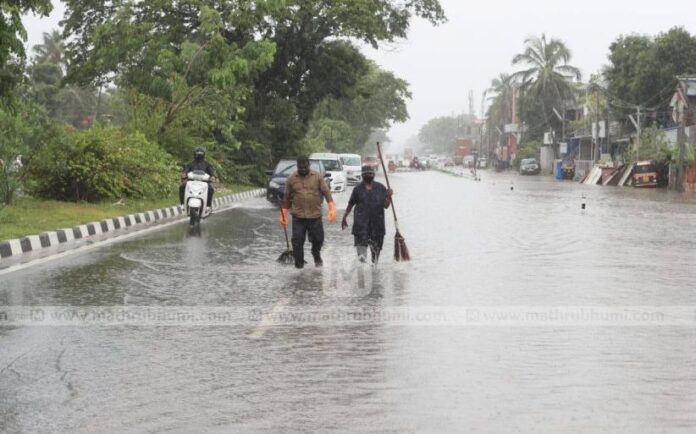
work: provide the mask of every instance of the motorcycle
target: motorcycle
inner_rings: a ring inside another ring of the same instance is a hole
[[[186,178],[184,205],[186,215],[190,217],[190,226],[194,226],[199,223],[201,219],[207,218],[211,213],[211,204],[207,204],[208,196],[208,192],[211,176],[203,171],[198,170],[187,173]]]

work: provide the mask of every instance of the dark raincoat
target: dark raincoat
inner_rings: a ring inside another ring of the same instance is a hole
[[[357,245],[366,245],[367,239],[377,239],[385,236],[385,212],[384,205],[387,195],[387,188],[383,185],[377,182],[372,182],[372,190],[368,190],[363,182],[355,187],[350,197],[349,204],[354,206],[354,220],[352,230],[352,234],[355,236]]]

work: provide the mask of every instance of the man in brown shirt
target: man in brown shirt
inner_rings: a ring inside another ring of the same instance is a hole
[[[319,172],[310,170],[309,158],[300,156],[297,161],[297,172],[290,175],[286,181],[284,195],[280,208],[280,224],[287,227],[288,221],[288,213],[292,213],[292,243],[296,268],[304,268],[304,244],[307,237],[312,245],[312,253],[316,266],[321,267],[323,263],[320,253],[324,239],[324,234],[322,220],[322,197],[326,199],[329,208],[328,215],[328,223],[334,223],[336,218],[336,207],[327,184]]]

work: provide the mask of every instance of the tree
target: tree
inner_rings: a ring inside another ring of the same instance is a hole
[[[692,36],[683,28],[677,27],[653,37],[638,35],[622,36],[610,45],[609,64],[602,72],[608,83],[608,90],[614,103],[614,108],[625,124],[628,114],[635,113],[636,107],[640,105],[644,112],[653,112],[646,124],[656,121],[661,124],[670,123],[670,114],[667,106],[677,84],[677,76],[696,73],[696,36]]]
[[[348,91],[349,96],[341,99],[330,97],[325,98],[318,106],[311,121],[307,135],[303,141],[316,140],[318,131],[325,130],[328,134],[321,135],[324,140],[321,144],[321,149],[327,148],[336,152],[342,152],[353,153],[361,151],[373,131],[387,128],[394,122],[402,122],[408,119],[406,101],[411,95],[408,89],[408,83],[396,77],[390,72],[382,70],[373,62],[369,62],[367,71],[358,81],[354,87]],[[334,135],[331,121],[339,122],[335,126],[338,130],[349,129]],[[321,123],[324,128],[317,128]]]
[[[269,143],[272,148],[272,157],[277,158],[285,154],[292,145],[303,137],[317,106],[327,97],[338,99],[346,98],[359,79],[361,70],[357,62],[358,56],[345,44],[341,44],[337,39],[348,38],[365,42],[377,48],[380,43],[405,38],[413,15],[421,17],[435,24],[445,21],[443,9],[437,0],[410,0],[405,2],[390,0],[379,1],[367,0],[330,0],[319,2],[311,0],[291,0],[256,25],[254,32],[276,43],[276,53],[273,63],[255,82],[255,92],[247,107],[245,136],[248,140]]]
[[[478,130],[475,121],[475,116],[463,114],[458,116],[440,117],[429,120],[419,131],[418,138],[423,145],[431,148],[434,152],[443,153],[453,153],[457,139],[464,138],[478,139]]]
[[[30,84],[30,91],[35,101],[46,108],[49,115],[55,119],[69,124],[77,128],[83,128],[91,125],[96,118],[96,114],[98,96],[96,90],[90,86],[83,87],[72,84],[66,84],[64,80],[66,68],[65,49],[61,33],[54,29],[52,33],[43,33],[43,42],[35,46],[33,50],[35,54],[33,62],[27,70]]]
[[[204,1],[193,3],[174,3],[162,1],[126,3],[104,8],[101,2],[71,1],[66,2],[68,10],[64,34],[72,38],[67,50],[69,69],[68,80],[83,84],[100,85],[113,77],[116,85],[126,90],[129,101],[138,104],[137,110],[146,109],[149,126],[158,125],[146,131],[148,139],[159,143],[181,160],[188,158],[193,145],[207,144],[211,155],[223,160],[242,146],[234,134],[239,130],[244,112],[243,102],[251,92],[252,79],[271,64],[274,51],[273,43],[257,38],[244,40],[235,33],[251,26],[259,15],[264,17],[276,2],[257,1],[252,8],[248,1],[241,4]]]
[[[59,30],[54,30],[49,33],[43,32],[43,42],[34,46],[33,50],[35,56],[33,61],[37,64],[48,63],[59,66],[64,70],[66,66],[65,59],[65,46],[62,34]]]
[[[47,16],[53,8],[50,0],[3,0],[0,4],[0,99],[9,98],[9,92],[21,79],[22,70],[21,66],[25,58],[24,42],[27,36],[21,20],[22,15],[30,12],[41,16]]]
[[[512,108],[516,83],[509,74],[502,73],[496,78],[492,80],[491,87],[485,91],[485,95],[490,103],[486,115],[486,126],[488,131],[497,131],[496,128],[502,131],[505,125],[511,123],[513,118]]]
[[[528,38],[525,42],[525,50],[513,58],[513,65],[520,66],[526,68],[513,74],[512,78],[519,81],[521,90],[527,97],[539,102],[541,107],[543,122],[548,127],[552,127],[552,108],[561,108],[566,101],[574,98],[575,91],[572,80],[581,80],[581,74],[579,69],[569,64],[571,57],[571,51],[562,41],[552,38],[548,40],[543,33],[540,37]],[[527,118],[522,118],[527,124],[532,114],[527,113]]]

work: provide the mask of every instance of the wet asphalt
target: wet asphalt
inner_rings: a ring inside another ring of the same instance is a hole
[[[509,307],[540,306],[553,307],[696,306],[696,199],[663,191],[591,187],[547,178],[483,172],[481,182],[434,172],[394,174],[391,178],[402,231],[414,260],[396,264],[392,257],[394,227],[389,218],[384,253],[377,267],[357,263],[350,233],[340,231],[340,219],[349,193],[338,195],[339,223],[326,226],[325,267],[296,270],[274,262],[286,248],[276,209],[259,198],[205,220],[200,234],[190,233],[184,224],[0,277],[0,306],[64,309],[152,308],[196,314],[209,309],[235,314],[234,319],[201,324],[153,317],[141,322],[0,326],[0,433],[199,432],[695,432],[696,428],[696,323],[677,326],[658,325],[608,326],[589,319],[583,324],[510,324],[493,321],[485,326],[437,322],[442,311],[478,312]],[[405,319],[373,316],[396,311],[413,315]]]

